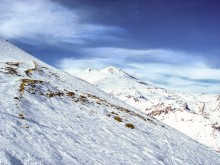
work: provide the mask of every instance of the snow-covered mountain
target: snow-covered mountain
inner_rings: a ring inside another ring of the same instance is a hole
[[[13,164],[17,165],[24,164],[71,164],[161,164],[220,164],[220,155],[179,132],[137,110],[86,82],[54,68],[44,63],[9,43],[5,41],[0,40],[0,130],[0,164]]]
[[[220,95],[209,95],[186,93],[168,90],[150,85],[139,80],[120,69],[111,66],[99,71],[93,69],[89,69],[82,73],[76,76],[79,77],[95,85],[101,89],[113,95],[143,112],[149,115],[154,117],[159,120],[180,131],[189,136],[197,141],[206,145],[217,151],[220,151]]]

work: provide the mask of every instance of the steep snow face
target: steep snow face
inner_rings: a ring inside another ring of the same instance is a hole
[[[107,164],[197,164],[220,164],[220,155],[210,150],[205,146],[194,141],[183,134],[136,110],[110,95],[105,93],[86,82],[51,67],[36,59],[7,42],[1,41],[0,46],[1,57],[0,66],[0,155],[0,164]]]
[[[120,69],[112,67],[107,67],[105,69],[91,73],[91,72],[83,73],[76,76],[79,77],[95,85],[101,89],[115,96],[125,102],[145,113],[152,116],[189,136],[197,141],[202,143],[210,147],[215,150],[220,151],[220,95],[203,95],[188,93],[184,93],[173,91],[168,90],[160,88],[144,83]]]

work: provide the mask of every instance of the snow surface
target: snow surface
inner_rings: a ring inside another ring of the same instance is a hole
[[[79,77],[95,85],[101,89],[115,96],[125,102],[145,113],[156,118],[161,121],[176,129],[189,136],[197,141],[206,145],[217,151],[220,151],[220,95],[204,95],[172,91],[161,88],[156,87],[143,82],[128,74],[122,70],[118,68],[111,66],[99,71],[95,71],[95,72],[91,69],[83,73],[76,75]]]
[[[220,155],[201,144],[195,141],[181,133],[144,114],[112,96],[103,92],[92,85],[86,82],[47,65],[9,43],[1,39],[0,44],[0,119],[0,164],[51,164],[127,164],[155,164],[159,165],[170,164],[211,164],[216,165],[220,163]],[[124,126],[127,122],[134,124],[134,130]],[[123,122],[118,122],[113,118],[117,116],[121,118]]]

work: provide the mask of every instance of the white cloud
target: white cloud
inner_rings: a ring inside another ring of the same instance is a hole
[[[104,34],[111,31],[117,31],[121,28],[108,26],[94,24],[82,23],[80,16],[80,13],[76,10],[71,10],[62,6],[58,3],[48,0],[1,0],[0,9],[0,34],[3,38],[10,39],[19,39],[24,42],[28,42],[32,40],[41,40],[41,42],[53,43],[54,44],[57,42],[80,43],[85,42],[85,39],[93,39],[95,35],[97,37],[102,37],[104,36],[99,34]]]
[[[188,64],[193,65],[191,64],[198,65],[202,65],[198,62],[202,62],[203,60],[202,56],[199,56],[199,55],[195,53],[191,53],[166,49],[145,49],[143,50],[133,49],[119,48],[109,47],[103,47],[99,48],[92,48],[84,49],[84,52],[88,54],[94,54],[95,56],[104,57],[114,57],[116,56],[130,61],[147,63],[148,61],[149,63],[156,62],[161,62],[170,63],[177,64],[175,63],[187,65]]]
[[[202,58],[198,54],[195,58],[193,54],[182,52],[176,52],[172,50],[155,49],[147,50],[131,50],[119,48],[94,48],[92,49],[85,49],[83,52],[87,55],[93,55],[95,58],[73,59],[63,59],[57,64],[61,69],[66,71],[72,74],[76,74],[84,71],[85,69],[90,68],[102,69],[110,65],[118,66],[126,71],[142,80],[146,81],[150,81],[157,85],[168,88],[187,92],[204,93],[220,93],[220,86],[218,83],[214,83],[211,81],[220,81],[220,69],[209,68],[204,62]],[[138,56],[139,60],[132,60],[133,56]],[[159,62],[155,63],[151,58],[157,59]]]

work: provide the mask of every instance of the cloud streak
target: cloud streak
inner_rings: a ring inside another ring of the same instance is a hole
[[[133,49],[119,48],[111,47],[101,47],[96,48],[88,48],[81,51],[87,54],[92,54],[99,57],[119,57],[124,59],[124,60],[137,62],[140,63],[164,63],[175,64],[180,65],[178,64],[191,65],[199,65],[200,62],[204,62],[205,60],[203,57],[195,53],[191,53],[180,51],[176,51],[169,49],[143,49],[145,50]]]
[[[91,24],[82,22],[80,15],[83,15],[82,11],[76,10],[71,10],[63,6],[58,3],[48,0],[2,0],[0,7],[0,34],[3,38],[8,39],[15,39],[19,40],[23,42],[39,42],[43,42],[48,44],[65,43],[71,43],[82,44],[86,42],[86,39],[100,39],[100,38],[104,39],[103,34],[108,39],[115,38],[107,35],[109,33],[120,31],[123,30],[118,27],[112,26],[108,26],[96,24]]]

